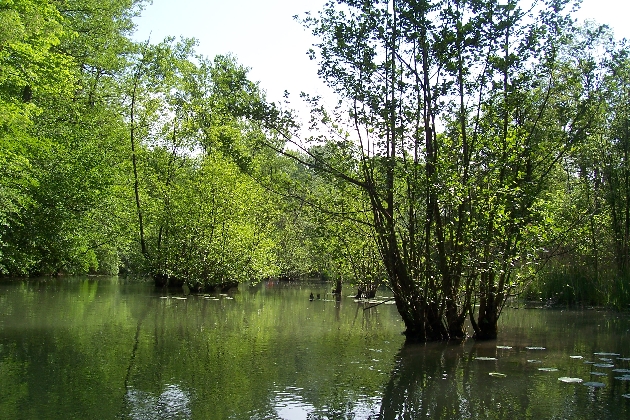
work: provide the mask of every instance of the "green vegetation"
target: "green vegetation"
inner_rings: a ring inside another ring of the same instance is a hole
[[[195,52],[196,40],[169,38],[157,43],[132,41],[133,19],[144,7],[144,1],[116,0],[104,4],[89,0],[40,1],[14,0],[0,6],[0,231],[0,274],[15,276],[95,273],[152,276],[157,285],[186,286],[197,291],[275,276],[294,278],[316,275],[354,285],[368,297],[381,283],[390,286],[411,340],[438,340],[464,337],[464,321],[470,318],[478,338],[496,338],[498,319],[507,300],[518,295],[554,302],[596,304],[627,308],[630,303],[630,50],[625,41],[617,42],[606,27],[574,27],[568,0],[548,0],[524,11],[517,0],[330,1],[318,15],[307,15],[303,22],[320,40],[311,54],[320,64],[320,75],[340,95],[340,107],[327,111],[313,99],[313,137],[299,140],[292,113],[269,101],[232,56],[202,57]]]

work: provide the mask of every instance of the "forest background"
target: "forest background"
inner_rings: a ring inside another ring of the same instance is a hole
[[[183,285],[198,290],[269,278],[297,279],[316,276],[357,287],[368,295],[383,283],[392,290],[409,336],[419,339],[460,338],[465,318],[471,320],[478,338],[496,337],[496,322],[507,299],[518,296],[549,302],[629,308],[630,300],[630,62],[627,42],[616,40],[609,28],[593,24],[575,25],[569,1],[554,0],[531,2],[484,0],[396,1],[346,1],[326,3],[320,11],[297,18],[318,40],[308,55],[319,65],[319,76],[340,99],[328,108],[315,96],[302,95],[312,112],[302,127],[286,102],[271,102],[233,56],[201,57],[192,38],[134,41],[134,19],[147,4],[141,1],[11,0],[0,6],[0,225],[0,273],[5,276],[76,274],[120,274],[152,277],[157,285]]]

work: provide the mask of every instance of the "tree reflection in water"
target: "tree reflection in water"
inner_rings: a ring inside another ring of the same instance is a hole
[[[463,419],[468,418],[505,419],[537,418],[606,419],[627,418],[628,409],[622,394],[628,390],[612,373],[605,375],[601,388],[588,387],[581,383],[565,383],[558,378],[568,375],[579,378],[588,378],[592,376],[592,364],[586,364],[575,356],[570,357],[566,350],[553,350],[541,347],[513,346],[497,346],[496,342],[468,342],[462,344],[434,343],[403,346],[397,355],[394,369],[384,390],[379,416],[379,420],[428,418],[435,419]],[[530,363],[533,351],[541,359],[538,364]],[[584,353],[584,358],[594,358],[592,351]],[[620,358],[616,360],[620,370],[625,362]]]
[[[418,345],[406,345],[401,348],[389,381],[384,391],[379,419],[433,418],[470,418],[470,410],[468,406],[468,401],[460,396],[460,390],[461,380],[455,380],[456,372],[462,373],[458,368],[462,365],[464,347],[457,344],[430,343]]]

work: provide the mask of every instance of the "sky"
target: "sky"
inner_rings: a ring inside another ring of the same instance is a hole
[[[260,87],[267,93],[267,98],[272,101],[282,101],[284,90],[290,91],[291,106],[299,110],[302,106],[299,97],[301,90],[313,95],[331,96],[330,92],[317,76],[317,63],[308,59],[306,53],[315,41],[310,32],[294,19],[294,15],[302,15],[308,11],[316,13],[326,0],[153,0],[153,4],[147,6],[140,18],[136,19],[137,28],[135,39],[139,41],[150,39],[154,44],[169,36],[195,37],[199,40],[198,53],[208,57],[231,53],[240,64],[250,68],[249,79],[260,83]],[[628,20],[630,5],[623,6],[629,0],[583,0],[581,10],[573,15],[579,20],[589,19],[607,24],[613,28],[618,39],[625,37],[630,39],[630,24]]]

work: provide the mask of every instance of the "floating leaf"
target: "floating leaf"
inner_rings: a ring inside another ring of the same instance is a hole
[[[592,387],[596,388],[605,387],[605,384],[600,382],[584,382],[583,385],[585,386]]]
[[[612,371],[614,372],[623,373],[630,373],[630,369],[613,369]]]
[[[590,361],[584,361],[584,364],[593,364],[596,362]]]
[[[543,361],[534,359],[530,359],[526,361],[529,363],[543,363],[541,362]]]
[[[502,373],[496,372],[489,372],[489,375],[493,377],[506,377],[507,375]]]
[[[572,359],[583,359],[583,356],[577,355],[573,355],[569,357]]]
[[[525,348],[528,350],[546,350],[546,348],[545,347],[533,346],[529,346]]]
[[[593,365],[595,367],[606,368],[610,368],[614,367],[614,364],[606,364],[598,363]]]
[[[630,375],[622,375],[624,376],[616,377],[615,378],[615,379],[625,381],[630,381]]]
[[[591,372],[591,375],[596,376],[608,376],[608,374],[607,373],[597,372]]]
[[[581,383],[584,381],[580,378],[568,377],[559,377],[558,380],[565,383]]]
[[[617,360],[626,361],[630,361],[630,358],[622,358],[618,357]]]
[[[597,352],[593,354],[603,356],[620,356],[620,354],[614,353],[598,352]]]
[[[497,359],[498,358],[490,357],[475,357],[475,360],[490,361],[496,361]]]
[[[630,394],[622,394],[622,397],[627,398],[629,398],[630,400]]]
[[[559,370],[556,368],[538,368],[539,371],[551,372],[555,372]]]
[[[512,349],[512,346],[507,346],[499,345],[495,347],[498,349],[502,349],[507,350]]]

